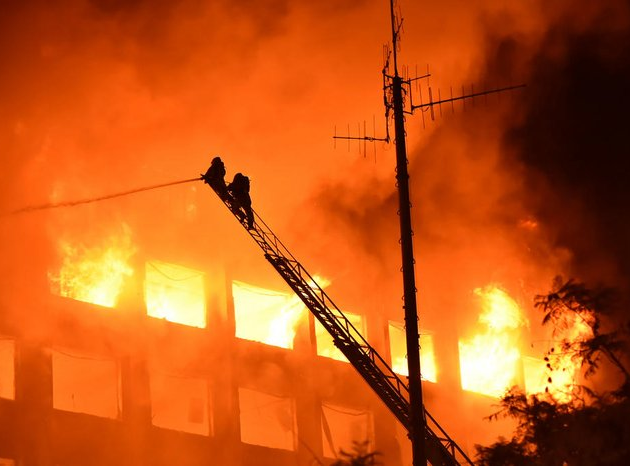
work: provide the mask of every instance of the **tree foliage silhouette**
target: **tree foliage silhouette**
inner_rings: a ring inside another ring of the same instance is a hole
[[[591,288],[582,283],[557,277],[550,293],[536,297],[535,306],[543,312],[543,325],[553,325],[554,335],[562,335],[563,331],[578,322],[590,330],[580,339],[561,338],[547,354],[545,359],[553,377],[555,355],[561,354],[580,364],[586,382],[569,387],[569,397],[561,399],[548,392],[528,397],[519,387],[514,387],[500,400],[500,410],[489,418],[509,417],[516,420],[517,426],[511,439],[500,438],[489,447],[477,446],[477,465],[484,466],[566,465],[573,466],[615,466],[630,463],[630,374],[627,367],[630,326],[627,322],[618,323],[614,311],[616,301],[613,289]],[[597,391],[585,383],[604,366],[618,378],[612,389]]]
[[[377,466],[381,464],[376,458],[380,453],[375,451],[369,452],[369,441],[359,442],[353,442],[352,452],[347,452],[342,449],[340,451],[340,458],[334,462],[331,466]]]

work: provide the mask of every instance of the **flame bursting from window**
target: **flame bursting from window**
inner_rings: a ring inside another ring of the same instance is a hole
[[[89,247],[84,244],[61,240],[58,245],[59,250],[63,258],[61,267],[57,273],[48,272],[51,292],[61,296],[112,308],[116,305],[126,279],[134,273],[129,261],[136,250],[131,241],[131,234],[129,228],[124,226],[122,233],[108,238],[99,246]]]
[[[474,293],[481,298],[482,311],[478,322],[486,328],[484,332],[476,335],[469,339],[460,339],[459,344],[461,381],[462,389],[495,397],[499,397],[508,389],[518,381],[518,371],[521,354],[517,344],[518,336],[518,329],[527,323],[517,303],[502,289],[492,284],[483,288],[474,289]]]
[[[296,329],[301,318],[305,316],[305,307],[301,300],[296,296],[290,296],[285,305],[280,310],[277,316],[269,322],[269,331],[266,344],[287,348],[293,348],[293,342],[296,333]]]
[[[292,350],[297,327],[300,321],[306,314],[306,310],[300,298],[293,294],[261,288],[238,281],[233,281],[232,287],[234,302],[236,326],[236,337]]]
[[[237,337],[292,350],[297,328],[301,320],[305,318],[307,314],[306,308],[300,298],[295,294],[261,288],[238,281],[233,281],[232,287],[234,302]],[[316,274],[308,285],[315,289],[318,285],[322,290],[330,284],[330,280]]]

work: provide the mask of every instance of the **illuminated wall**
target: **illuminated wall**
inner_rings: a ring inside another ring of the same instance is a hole
[[[327,403],[322,404],[322,436],[324,456],[330,458],[336,458],[340,450],[348,452],[352,451],[353,443],[357,442],[361,443],[368,440],[372,446],[374,441],[373,422],[372,414],[368,411],[354,409]]]
[[[241,441],[245,443],[292,451],[297,448],[297,429],[295,415],[295,404],[293,399],[286,397],[281,397],[249,389],[239,388],[239,399],[240,421]]]
[[[152,424],[159,427],[201,435],[211,435],[211,424],[209,420],[208,386],[206,380],[179,376],[172,376],[154,373],[150,379],[151,406],[152,412]]]
[[[11,339],[0,337],[0,398],[9,399],[15,399],[15,341]]]
[[[52,350],[53,405],[54,409],[90,414],[102,417],[117,419],[121,411],[119,367],[115,360],[103,359],[64,350]]]

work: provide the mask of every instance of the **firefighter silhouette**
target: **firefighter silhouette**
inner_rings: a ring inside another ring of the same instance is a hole
[[[249,230],[253,228],[254,219],[251,204],[252,204],[249,192],[250,190],[250,183],[249,178],[241,173],[236,173],[231,183],[227,187],[227,191],[233,196],[235,213],[237,215],[242,219],[246,217]]]
[[[221,199],[225,200],[228,196],[228,192],[225,180],[226,171],[225,166],[220,157],[214,157],[210,166],[202,177],[205,183],[206,183],[215,190]]]

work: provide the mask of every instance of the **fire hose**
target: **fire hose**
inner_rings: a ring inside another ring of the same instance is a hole
[[[115,193],[96,197],[71,201],[52,202],[48,203],[23,207],[9,212],[10,215],[18,214],[35,211],[64,207],[69,207],[96,202],[129,195],[145,191],[181,184],[202,180],[203,176],[193,178],[158,184]]]

